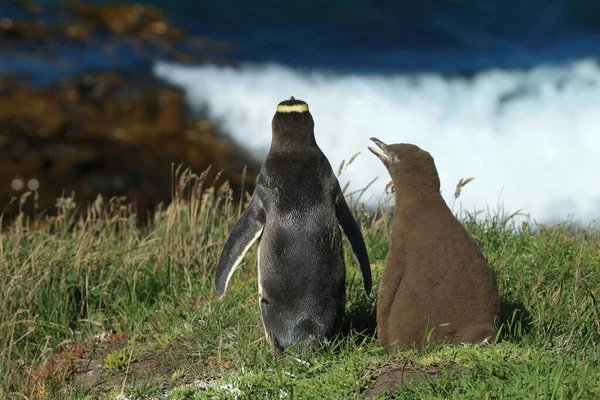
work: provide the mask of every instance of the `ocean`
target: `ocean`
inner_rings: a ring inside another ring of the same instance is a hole
[[[584,224],[597,219],[600,214],[600,185],[594,176],[600,172],[600,2],[593,0],[475,0],[369,1],[365,0],[284,2],[278,1],[249,2],[238,0],[211,2],[187,0],[170,1],[145,1],[163,8],[175,24],[211,40],[236,43],[236,49],[227,55],[239,63],[235,66],[179,64],[158,54],[151,61],[138,57],[124,45],[108,54],[102,43],[74,47],[67,43],[54,43],[52,50],[57,57],[38,57],[22,48],[0,53],[0,72],[25,74],[32,82],[43,83],[69,73],[101,68],[149,68],[156,76],[183,89],[191,109],[220,122],[223,133],[250,150],[260,160],[269,152],[271,118],[278,102],[293,96],[308,102],[315,121],[316,140],[336,170],[340,162],[360,153],[339,177],[343,187],[349,181],[349,193],[367,187],[359,199],[371,206],[390,201],[383,191],[390,178],[379,160],[368,152],[369,137],[374,136],[388,143],[412,142],[433,154],[442,181],[442,195],[455,211],[520,212],[541,223],[570,218]],[[475,177],[454,202],[455,187],[460,178]],[[21,11],[5,3],[0,8],[2,14],[15,19]],[[41,2],[51,9],[56,2],[48,0]]]

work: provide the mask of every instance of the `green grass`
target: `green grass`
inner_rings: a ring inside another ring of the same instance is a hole
[[[148,226],[140,227],[130,206],[117,199],[104,203],[99,200],[84,219],[75,217],[73,199],[61,199],[58,217],[32,221],[22,217],[0,235],[0,398],[111,399],[121,394],[130,399],[161,398],[175,399],[228,398],[252,399],[271,398],[358,399],[374,393],[371,388],[380,374],[403,373],[415,377],[388,394],[380,390],[378,398],[422,399],[590,399],[600,397],[600,234],[596,228],[576,229],[567,223],[550,226],[514,223],[512,218],[494,215],[475,217],[466,214],[464,222],[493,267],[504,302],[502,317],[504,323],[495,343],[472,346],[432,346],[422,351],[408,351],[392,356],[382,349],[376,338],[374,311],[376,295],[364,296],[357,268],[347,252],[348,306],[344,334],[302,361],[287,353],[273,359],[264,340],[257,303],[256,248],[252,249],[234,276],[225,297],[219,301],[213,294],[213,272],[224,241],[244,206],[233,202],[227,185],[201,193],[204,177],[183,173],[176,186],[172,204],[160,211]],[[383,208],[376,213],[356,208],[371,258],[376,291],[387,251],[391,211]],[[92,341],[92,337],[109,329],[121,333],[102,341]],[[96,365],[86,373],[82,365]]]

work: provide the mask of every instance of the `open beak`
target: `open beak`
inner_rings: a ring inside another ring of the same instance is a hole
[[[376,148],[368,146],[368,149],[375,155],[379,158],[380,158],[383,163],[387,165],[389,164],[391,160],[389,156],[387,154],[385,150],[385,149],[387,145],[383,142],[377,138],[371,137],[370,140],[374,142],[377,146],[379,148]]]

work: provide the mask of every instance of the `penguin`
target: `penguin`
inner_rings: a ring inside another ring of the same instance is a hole
[[[372,285],[370,263],[359,225],[352,214],[329,162],[317,144],[314,133],[314,122],[307,103],[293,97],[279,103],[272,121],[272,137],[270,150],[263,164],[250,202],[232,229],[220,256],[215,273],[215,289],[219,300],[223,296],[234,271],[253,244],[258,240],[258,294],[261,317],[266,339],[273,353],[277,355],[293,345],[299,355],[313,349],[316,343],[329,341],[339,331],[346,303],[343,237],[349,242],[356,261],[360,267],[364,289],[369,295]]]
[[[413,144],[386,144],[376,138],[371,138],[378,148],[368,147],[370,151],[380,159],[391,176],[395,191],[395,205],[389,251],[377,294],[377,316],[378,336],[385,347],[391,351],[409,348],[421,349],[427,343],[442,342],[451,344],[468,343],[477,343],[495,338],[496,332],[496,322],[500,304],[497,284],[491,269],[476,243],[446,204],[440,192],[440,181],[433,157],[426,151]]]

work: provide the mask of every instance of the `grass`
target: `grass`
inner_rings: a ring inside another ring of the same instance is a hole
[[[159,209],[151,223],[140,227],[133,208],[118,198],[105,203],[100,197],[83,217],[77,217],[74,198],[59,199],[57,217],[30,220],[22,215],[0,234],[0,398],[89,399],[313,398],[318,399],[388,398],[411,399],[588,399],[600,397],[600,234],[596,228],[576,229],[567,222],[551,226],[520,223],[504,215],[464,216],[464,222],[493,267],[503,299],[502,327],[495,343],[472,346],[431,346],[422,351],[408,351],[392,356],[380,347],[376,337],[374,312],[376,295],[364,296],[358,271],[347,251],[349,301],[343,336],[301,361],[289,353],[273,359],[264,340],[257,303],[256,248],[249,252],[221,302],[213,294],[213,272],[224,241],[246,203],[234,203],[228,185],[219,186],[185,170],[178,177],[170,206]],[[370,255],[376,289],[387,252],[392,211],[383,207],[375,212],[355,208]],[[403,383],[386,391],[385,380]]]

